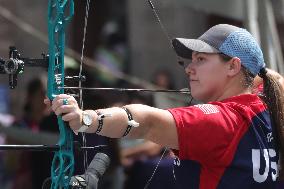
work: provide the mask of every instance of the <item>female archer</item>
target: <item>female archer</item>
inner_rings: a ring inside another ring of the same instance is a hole
[[[52,102],[52,109],[58,115],[63,115],[63,120],[68,122],[73,132],[88,132],[114,138],[126,137],[131,138],[144,138],[174,150],[176,157],[173,174],[177,188],[190,188],[211,189],[215,188],[246,189],[260,189],[275,188],[278,178],[283,178],[284,172],[278,168],[284,166],[284,153],[284,131],[282,125],[284,121],[283,96],[283,89],[277,79],[271,74],[266,69],[261,49],[250,33],[245,29],[225,24],[220,24],[211,28],[197,39],[176,38],[172,41],[175,51],[180,58],[188,78],[192,96],[205,103],[188,107],[179,107],[165,110],[138,104],[132,104],[122,107],[116,107],[94,110],[81,110],[73,97],[65,94],[58,95]],[[263,93],[259,96],[253,92],[253,81],[258,74],[263,80]]]

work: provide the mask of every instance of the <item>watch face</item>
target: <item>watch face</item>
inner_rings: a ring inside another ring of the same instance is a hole
[[[82,117],[83,125],[90,126],[92,123],[92,116],[89,114],[85,112],[84,111],[82,116],[84,117]]]

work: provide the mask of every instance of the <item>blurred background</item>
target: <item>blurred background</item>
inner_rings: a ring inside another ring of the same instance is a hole
[[[146,0],[91,0],[88,22],[84,55],[85,57],[83,70],[88,80],[83,84],[87,87],[161,88],[166,89],[180,89],[188,87],[184,71],[177,63],[177,58],[171,46],[169,39],[176,37],[195,38],[212,26],[221,23],[226,23],[244,27],[252,33],[261,45],[264,53],[267,66],[284,75],[283,53],[284,37],[284,0],[156,0],[152,0],[155,7],[155,12]],[[0,0],[0,57],[6,61],[9,57],[9,46],[15,46],[23,57],[40,58],[42,53],[48,53],[47,26],[47,1],[31,0]],[[8,75],[0,75],[0,123],[6,127],[13,125],[19,125],[15,128],[24,127],[36,133],[47,130],[52,130],[48,124],[54,122],[44,108],[39,105],[45,94],[46,70],[39,68],[25,68],[24,73],[18,76],[18,84],[16,89],[9,90]],[[98,108],[113,105],[121,105],[129,103],[143,103],[162,108],[166,108],[189,104],[190,100],[186,95],[176,94],[122,93],[114,92],[88,91],[84,93],[85,108]],[[86,0],[75,0],[75,14],[66,32],[66,56],[65,60],[67,74],[78,75],[80,58],[82,48]],[[16,155],[0,152],[2,158],[0,168],[0,183],[7,183],[3,186],[7,188],[24,188],[23,185],[16,187],[15,183],[19,170],[26,169],[19,165],[14,165],[18,160],[10,160]],[[146,142],[112,141],[102,138],[90,142],[94,144],[106,143],[113,145],[109,150],[114,157],[118,159],[114,166],[121,168],[123,173],[130,167],[129,159],[123,159],[121,150]],[[3,131],[0,143],[39,143],[39,141],[29,141],[25,139],[18,141],[17,137],[10,135]],[[144,154],[143,158],[155,156],[161,153],[161,147],[152,154]],[[24,155],[19,156],[28,156],[29,161],[33,164],[31,156],[39,158],[35,155]],[[32,179],[34,173],[30,173],[26,180]],[[121,179],[123,183],[127,180],[127,176]],[[36,188],[34,185],[25,188]],[[126,171],[126,175],[132,171]],[[113,188],[109,186],[104,188]]]
[[[105,82],[109,85],[117,84],[117,80],[124,80],[135,85],[145,82],[153,82],[158,71],[170,71],[172,85],[177,89],[188,87],[183,72],[176,64],[176,57],[167,39],[147,1],[106,0],[102,1],[91,1],[88,22],[85,50],[85,56],[95,60],[90,64],[104,64],[109,72],[96,68],[86,67],[87,71],[98,74],[101,81]],[[165,0],[161,1],[153,0],[157,12],[166,31],[170,38],[177,37],[197,37],[211,26],[220,23],[227,23],[245,27],[257,38],[264,51],[266,61],[269,67],[283,74],[283,60],[281,46],[284,40],[283,34],[284,26],[284,13],[283,8],[284,4],[282,0],[217,0],[213,1],[205,0],[196,1],[192,0]],[[30,0],[26,1],[16,0],[0,0],[0,19],[1,23],[0,32],[1,41],[0,48],[0,57],[8,59],[9,46],[16,46],[22,57],[41,57],[41,53],[48,53],[47,34],[47,1]],[[21,107],[24,102],[25,89],[30,79],[41,74],[45,74],[45,70],[38,68],[26,68],[24,74],[19,76],[17,89],[5,91],[8,83],[8,77],[3,74],[0,78],[1,92],[9,94],[6,100],[9,104],[6,111],[15,115],[21,115]],[[66,36],[66,45],[80,55],[82,47],[83,31],[86,1],[75,0],[75,15],[68,29]],[[77,56],[68,53],[70,59],[78,62]],[[125,73],[125,77],[121,76],[120,72]],[[125,78],[128,76],[134,76],[134,78]]]

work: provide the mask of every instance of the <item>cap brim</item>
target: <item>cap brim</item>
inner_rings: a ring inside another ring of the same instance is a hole
[[[219,51],[215,48],[209,45],[201,40],[197,39],[196,39],[177,38],[176,38],[172,40],[172,44],[178,56],[182,57],[183,58],[191,59],[192,57],[192,52],[194,51],[198,52],[211,53],[217,53],[221,52]]]

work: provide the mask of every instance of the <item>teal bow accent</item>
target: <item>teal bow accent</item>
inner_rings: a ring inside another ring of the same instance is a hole
[[[73,0],[49,0],[48,9],[48,26],[49,48],[49,57],[48,76],[47,91],[47,95],[50,100],[54,99],[56,95],[64,93],[64,59],[65,37],[65,31],[66,25],[71,19],[74,14],[74,4]],[[51,189],[55,189],[62,188],[67,189],[72,175],[74,171],[73,139],[73,134],[70,128],[63,121],[61,116],[58,116],[58,121],[60,136],[58,143],[59,149],[55,154],[52,162],[51,171],[51,181],[52,179]]]

